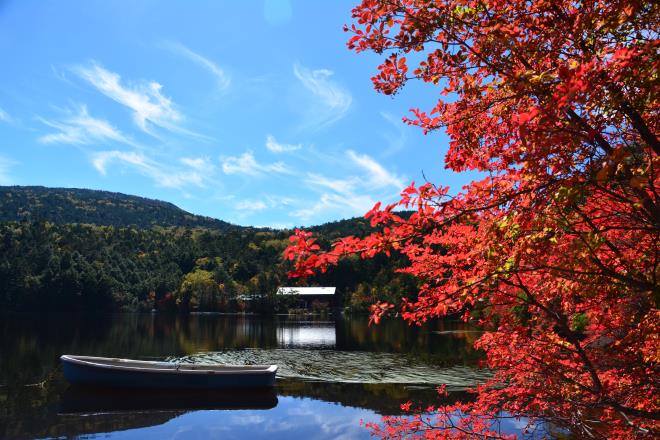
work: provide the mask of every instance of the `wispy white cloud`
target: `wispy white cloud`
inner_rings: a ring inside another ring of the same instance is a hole
[[[264,201],[260,200],[253,200],[247,199],[239,202],[235,204],[235,208],[243,213],[247,213],[251,214],[252,213],[262,211],[268,208],[268,205]]]
[[[394,136],[389,132],[382,133],[381,135],[389,145],[389,147],[383,151],[382,156],[389,156],[402,150],[406,146],[407,136],[404,124],[402,120],[387,112],[380,112],[381,116],[396,130],[397,134]]]
[[[259,199],[254,200],[246,199],[235,204],[236,209],[243,209],[255,211],[256,210],[263,210],[269,208],[277,208],[286,207],[297,201],[295,199],[290,197],[278,195],[266,195]]]
[[[240,218],[244,218],[257,213],[267,210],[287,208],[298,201],[290,197],[278,195],[264,195],[257,199],[242,199],[234,204],[233,206],[236,211],[236,215]],[[281,227],[285,227],[283,223],[277,223]],[[286,228],[291,226],[288,222]],[[271,224],[269,227],[277,227]]]
[[[313,188],[317,188],[320,195],[313,203],[299,209],[292,211],[290,215],[305,221],[312,219],[322,213],[330,211],[338,215],[349,216],[360,215],[369,210],[375,203],[374,199],[369,195],[359,192],[363,191],[362,182],[358,177],[352,176],[340,179],[336,179],[309,172],[304,182]]]
[[[13,118],[5,111],[1,108],[0,109],[0,122],[10,123],[13,122]]]
[[[59,66],[52,64],[50,66],[52,74],[59,80],[65,82],[69,84],[72,84],[68,77],[67,76],[67,71],[62,69]]]
[[[206,157],[202,157],[192,158],[184,157],[179,159],[181,163],[199,171],[204,171],[209,172],[214,170],[215,166],[211,162],[210,158]]]
[[[203,188],[207,187],[207,183],[213,183],[211,176],[203,172],[199,169],[188,170],[182,170],[167,166],[154,160],[149,158],[142,153],[112,150],[94,153],[91,160],[93,165],[102,175],[106,175],[109,165],[114,163],[132,168],[141,174],[150,178],[158,185],[164,187],[181,189],[187,186],[194,186]]]
[[[107,172],[106,166],[110,162],[117,161],[126,163],[138,167],[148,168],[145,157],[139,153],[133,152],[123,152],[115,150],[110,151],[104,151],[93,154],[92,163],[99,173],[106,176]]]
[[[286,165],[282,162],[277,162],[270,164],[259,164],[251,152],[246,152],[239,156],[232,156],[222,159],[222,169],[225,174],[242,174],[252,176],[268,173],[290,173],[290,171]]]
[[[10,185],[14,183],[14,180],[11,175],[11,169],[18,163],[6,157],[0,155],[0,185]]]
[[[296,199],[290,197],[277,195],[266,195],[265,197],[270,207],[285,207],[290,205],[296,201]]]
[[[400,190],[405,187],[404,178],[396,175],[386,170],[384,167],[369,156],[365,154],[361,155],[349,149],[347,152],[348,157],[357,165],[366,171],[368,179],[367,183],[377,188],[382,188],[390,186]]]
[[[360,183],[359,179],[355,177],[350,177],[342,179],[332,179],[316,173],[308,173],[305,182],[312,185],[328,189],[340,194],[347,195],[353,194],[354,191]]]
[[[327,69],[310,70],[298,64],[294,64],[293,69],[294,74],[307,90],[308,90],[315,96],[316,100],[313,111],[308,112],[309,118],[306,122],[307,127],[312,126],[318,128],[332,124],[342,118],[348,111],[352,102],[352,95],[340,85],[329,78],[335,73]]]
[[[78,107],[75,112],[69,111],[67,116],[58,120],[39,118],[41,122],[58,131],[38,137],[38,141],[45,144],[56,143],[79,145],[84,145],[108,142],[116,142],[130,145],[134,145],[134,143],[108,122],[91,116],[86,106],[84,105]]]
[[[399,192],[403,187],[404,178],[390,172],[368,155],[362,155],[350,150],[346,154],[353,165],[365,171],[365,175],[350,175],[340,178],[332,178],[316,173],[308,173],[304,181],[311,188],[319,193],[319,197],[306,206],[292,211],[290,215],[305,221],[314,219],[325,213],[331,212],[335,216],[342,216],[347,217],[363,214],[373,207],[377,199],[385,199],[392,196],[392,188]]]
[[[86,66],[79,66],[72,69],[78,76],[88,82],[104,95],[132,110],[134,122],[145,132],[152,134],[150,124],[172,131],[187,134],[194,134],[179,125],[184,119],[170,99],[161,93],[162,85],[154,81],[142,81],[135,83],[122,84],[120,75],[104,68],[95,62],[93,62]]]
[[[231,84],[231,80],[228,74],[218,65],[209,59],[185,46],[179,42],[171,41],[164,42],[164,47],[169,50],[192,61],[205,69],[215,77],[219,90],[227,90]]]
[[[363,214],[373,207],[375,203],[374,199],[367,195],[362,194],[360,195],[353,194],[347,195],[332,193],[322,193],[319,198],[309,205],[291,212],[290,215],[304,221],[308,221],[315,218],[321,214],[330,211],[338,218],[359,215]]]
[[[288,144],[277,142],[273,135],[268,135],[266,141],[266,148],[272,152],[277,153],[291,152],[293,151],[300,150],[303,146],[300,144]]]

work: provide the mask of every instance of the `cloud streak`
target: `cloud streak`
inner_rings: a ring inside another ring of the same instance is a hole
[[[329,211],[335,211],[345,216],[351,216],[364,213],[374,206],[375,201],[368,195],[364,194],[358,194],[359,188],[363,184],[359,178],[354,176],[342,179],[334,179],[318,174],[312,173],[308,173],[304,182],[314,188],[316,188],[320,194],[319,198],[312,204],[291,212],[291,216],[296,217],[304,221],[308,221],[321,213]]]
[[[308,173],[305,183],[331,190],[342,195],[352,195],[355,188],[360,183],[359,179],[355,177],[351,177],[343,179],[332,179],[319,174],[312,173]]]
[[[342,178],[332,178],[316,173],[308,173],[304,181],[308,185],[321,195],[314,202],[309,205],[291,212],[291,216],[296,217],[304,221],[308,221],[325,212],[331,211],[340,215],[347,216],[362,215],[374,206],[376,200],[372,194],[374,190],[380,190],[381,194],[377,198],[387,197],[393,188],[399,192],[404,186],[404,178],[387,171],[382,165],[366,154],[359,154],[349,149],[346,153],[352,164],[366,173],[362,175],[355,175]]]
[[[251,199],[249,198],[240,200],[234,204],[234,209],[238,211],[237,214],[240,218],[244,218],[253,214],[261,212],[270,209],[274,209],[287,208],[297,201],[297,200],[290,197],[277,195],[266,195],[256,199]],[[280,226],[288,227],[291,225],[287,224],[280,224]]]
[[[376,202],[369,195],[349,193],[347,194],[341,194],[324,192],[320,196],[314,203],[308,206],[292,211],[290,215],[304,221],[308,221],[320,214],[331,210],[340,215],[345,217],[363,214],[373,207]]]
[[[302,149],[302,144],[288,144],[277,142],[273,135],[268,135],[266,141],[266,148],[270,151],[276,153],[281,153],[290,152]]]
[[[91,160],[92,164],[100,174],[107,175],[109,165],[114,164],[131,168],[143,175],[150,178],[159,186],[170,188],[182,189],[187,186],[194,186],[202,188],[206,188],[208,183],[213,183],[213,181],[207,172],[212,171],[207,168],[203,170],[199,167],[190,167],[185,170],[181,170],[166,166],[154,160],[147,157],[141,153],[112,150],[93,153]]]
[[[191,158],[185,157],[179,159],[181,163],[199,171],[212,172],[215,168],[208,157],[203,157]]]
[[[313,110],[308,112],[308,119],[306,122],[306,127],[320,128],[332,124],[342,118],[349,111],[352,101],[352,95],[340,85],[330,79],[334,72],[327,69],[323,69],[311,70],[298,64],[294,64],[293,69],[294,75],[302,84],[315,98],[315,104]]]
[[[232,156],[222,159],[222,169],[225,174],[241,174],[251,176],[255,176],[263,174],[280,173],[290,173],[290,171],[286,165],[282,162],[278,162],[270,164],[262,164],[257,161],[252,152],[246,152],[239,156]]]
[[[262,211],[268,208],[268,205],[264,201],[260,200],[254,200],[246,199],[248,200],[243,200],[235,204],[234,208],[241,212],[241,214],[249,214]]]
[[[404,128],[404,124],[401,119],[397,118],[388,112],[380,112],[381,116],[397,131],[397,135],[395,137],[390,133],[381,133],[382,138],[390,145],[386,150],[382,152],[381,156],[389,156],[398,152],[405,148],[407,140],[406,132]]]
[[[364,154],[361,155],[349,149],[347,152],[348,157],[359,167],[366,171],[368,178],[367,184],[378,188],[393,187],[398,190],[402,190],[405,186],[403,178],[387,171],[385,168],[368,155]]]
[[[0,109],[0,122],[10,123],[13,122],[13,118],[5,111],[1,108]]]
[[[133,112],[133,119],[137,126],[145,132],[154,135],[151,126],[160,127],[170,131],[188,134],[195,134],[179,126],[184,118],[175,107],[170,98],[162,94],[162,85],[154,81],[142,81],[135,83],[123,84],[120,75],[104,68],[95,62],[91,62],[88,66],[79,66],[72,69],[78,76],[89,83],[104,95],[118,103],[127,107]]]
[[[78,108],[76,113],[59,120],[53,120],[42,118],[38,118],[42,123],[56,130],[55,132],[44,135],[38,138],[39,142],[46,144],[58,143],[74,145],[83,145],[96,144],[106,142],[116,142],[130,145],[134,145],[134,143],[108,122],[104,120],[92,117],[89,113],[86,106],[83,105]]]
[[[221,67],[209,59],[178,42],[169,41],[164,44],[165,48],[172,52],[188,59],[205,69],[214,76],[219,90],[224,91],[230,87],[231,83],[231,79]]]

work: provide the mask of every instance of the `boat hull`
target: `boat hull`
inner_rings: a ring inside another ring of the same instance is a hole
[[[63,373],[68,382],[75,385],[126,388],[220,389],[233,388],[262,388],[274,386],[277,367],[265,370],[241,371],[237,367],[235,371],[220,371],[200,368],[196,370],[172,368],[158,368],[163,364],[155,363],[153,368],[146,367],[134,368],[127,366],[107,365],[97,362],[81,362],[66,356],[62,356]],[[127,363],[132,361],[124,360],[119,360]]]

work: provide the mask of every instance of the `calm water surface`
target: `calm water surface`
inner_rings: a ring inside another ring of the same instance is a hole
[[[89,316],[0,315],[0,439],[62,438],[190,439],[223,438],[369,438],[369,433],[359,422],[380,421],[381,415],[400,415],[400,404],[409,400],[426,404],[439,404],[434,389],[439,384],[446,384],[452,400],[468,398],[464,391],[488,377],[488,372],[476,368],[480,355],[470,347],[479,333],[459,322],[434,322],[420,328],[408,326],[400,320],[385,321],[379,326],[369,327],[365,318],[320,319],[215,315],[180,316],[126,314]],[[212,392],[180,392],[176,393],[94,390],[69,387],[63,379],[58,358],[64,353],[183,362],[254,364],[279,364],[277,386],[270,391]],[[516,432],[525,423],[506,420],[500,424],[504,432]]]

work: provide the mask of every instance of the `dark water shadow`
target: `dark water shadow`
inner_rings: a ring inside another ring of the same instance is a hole
[[[243,389],[221,390],[165,390],[143,389],[122,389],[70,386],[62,395],[59,402],[58,414],[93,414],[117,412],[144,411],[165,411],[222,410],[265,410],[275,408],[278,402],[277,395],[274,389]]]

